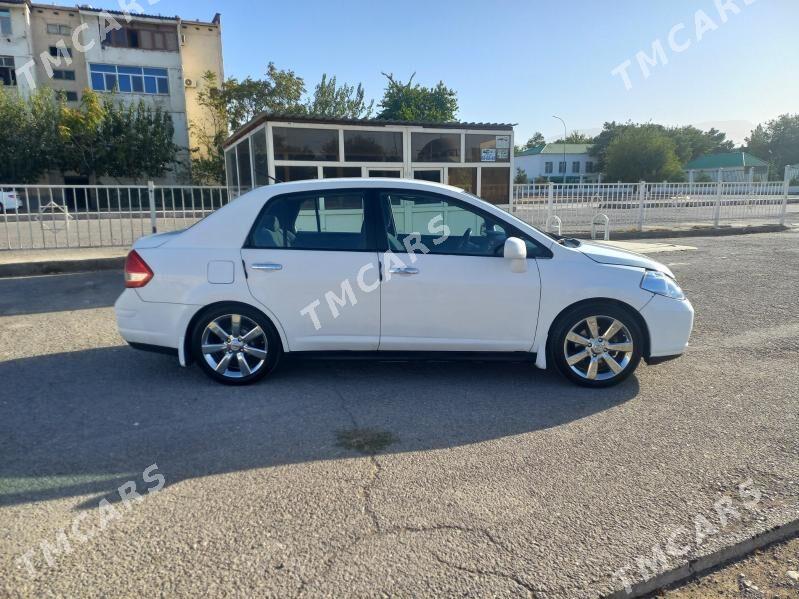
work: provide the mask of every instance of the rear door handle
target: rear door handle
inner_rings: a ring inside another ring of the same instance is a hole
[[[409,275],[414,275],[419,273],[419,269],[414,267],[392,267],[389,271],[390,274]]]
[[[273,263],[258,263],[250,265],[253,270],[272,271],[279,271],[283,269],[283,267],[281,264]]]

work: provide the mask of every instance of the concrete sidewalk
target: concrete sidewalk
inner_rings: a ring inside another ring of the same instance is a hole
[[[0,252],[0,277],[34,276],[39,275],[122,269],[129,248],[112,247],[110,248],[84,248],[4,251]]]

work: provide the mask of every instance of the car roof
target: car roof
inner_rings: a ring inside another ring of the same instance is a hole
[[[269,191],[269,196],[294,192],[333,188],[358,188],[362,187],[377,188],[389,186],[410,189],[437,191],[444,190],[452,192],[462,193],[463,189],[452,186],[433,182],[401,178],[368,177],[370,178],[357,177],[359,178],[342,178],[314,179],[276,183],[257,189]]]

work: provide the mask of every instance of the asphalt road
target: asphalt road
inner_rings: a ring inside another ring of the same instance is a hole
[[[215,385],[195,369],[180,369],[170,357],[138,352],[121,345],[110,306],[122,287],[119,274],[103,273],[0,280],[0,596],[260,595],[269,596],[351,596],[532,595],[540,597],[593,597],[621,588],[620,567],[633,582],[643,576],[636,560],[679,533],[688,553],[667,559],[669,566],[799,516],[799,312],[799,231],[785,233],[679,240],[699,250],[659,255],[674,271],[698,311],[692,346],[681,360],[641,369],[622,385],[609,390],[585,390],[524,364],[285,362],[270,380],[241,390]],[[396,440],[372,457],[336,445],[338,433],[357,427],[390,434]],[[127,504],[114,499],[117,487],[130,480],[145,499]],[[713,503],[727,495],[740,516],[721,524]],[[747,508],[736,486],[749,478],[761,497]],[[694,526],[700,515],[719,530],[694,543]],[[164,489],[146,496],[156,472],[164,476]],[[57,554],[58,531],[64,529],[70,549]],[[34,573],[19,559],[27,553]]]

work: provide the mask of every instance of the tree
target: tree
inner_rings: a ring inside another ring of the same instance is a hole
[[[528,139],[524,146],[526,148],[534,147],[544,145],[546,144],[546,140],[542,133],[537,131]]]
[[[707,131],[703,131],[693,126],[667,128],[665,132],[675,142],[676,152],[680,161],[684,164],[701,156],[707,154],[730,152],[734,150],[734,142],[726,139],[726,134],[713,128]]]
[[[6,92],[0,85],[0,183],[34,183],[49,169],[59,141],[59,111],[64,102],[50,90],[42,88],[32,95],[29,101],[14,93]]]
[[[114,140],[112,144],[106,144],[105,161],[97,175],[102,174],[116,178],[130,178],[136,180],[146,177],[150,178],[161,177],[176,164],[178,154],[182,149],[173,142],[174,134],[174,126],[170,114],[159,106],[150,107],[141,100],[137,103],[126,105],[116,102],[107,102],[100,130],[100,140]]]
[[[419,84],[412,84],[415,72],[405,84],[394,79],[393,74],[382,73],[389,81],[383,97],[379,105],[381,110],[377,118],[387,120],[421,121],[430,122],[451,122],[455,120],[458,108],[457,95],[455,91],[447,87],[441,81],[434,87],[424,87]]]
[[[619,136],[630,129],[645,128],[665,135],[674,142],[677,156],[680,163],[684,164],[704,154],[712,153],[731,152],[734,148],[734,143],[726,138],[726,134],[715,129],[704,131],[692,126],[666,128],[662,125],[651,123],[636,124],[629,121],[625,123],[618,123],[614,122],[605,122],[602,132],[592,140],[591,154],[597,159],[597,167],[602,172],[606,172],[606,153],[611,143]]]
[[[198,102],[204,109],[204,118],[200,121],[192,121],[190,125],[198,146],[191,149],[191,168],[193,180],[207,184],[219,184],[225,181],[225,161],[223,145],[230,134],[260,113],[309,115],[333,118],[367,118],[371,116],[374,101],[366,102],[363,85],[353,86],[345,83],[339,86],[335,76],[329,78],[323,75],[312,96],[304,99],[305,91],[304,80],[292,71],[277,69],[273,63],[269,63],[264,80],[248,78],[241,81],[232,78],[220,83],[212,72],[206,72],[202,79],[203,84],[197,95]]]
[[[608,180],[613,181],[634,182],[642,180],[651,181],[680,180],[684,178],[674,141],[661,131],[649,126],[627,128],[609,144],[606,154],[606,172]]]
[[[225,159],[223,145],[229,134],[229,123],[227,99],[222,93],[215,74],[208,70],[202,77],[203,84],[197,95],[198,104],[204,108],[205,119],[201,121],[191,121],[190,126],[199,145],[190,149],[192,179],[196,182],[207,185],[223,184],[225,180]]]
[[[63,172],[74,172],[87,176],[139,179],[146,177],[161,177],[177,163],[177,155],[182,149],[173,142],[174,125],[170,114],[160,107],[150,107],[142,101],[131,104],[124,104],[116,97],[102,98],[92,90],[85,90],[78,109],[61,105],[58,125],[59,147],[52,157],[52,162]]]
[[[570,144],[588,144],[592,142],[593,138],[577,131],[574,131],[568,135],[565,140],[565,143]],[[564,143],[563,137],[553,143],[557,144],[560,143],[560,144]]]
[[[527,173],[521,169],[522,168],[517,167],[514,179],[514,184],[529,184],[529,179]]]
[[[345,83],[338,87],[335,75],[327,80],[327,75],[323,74],[321,82],[316,86],[313,96],[306,104],[305,108],[310,115],[333,118],[345,118],[352,119],[369,118],[373,112],[374,100],[366,104],[364,88],[360,83],[355,87]]]
[[[799,164],[799,114],[783,114],[777,118],[757,126],[745,140],[746,151],[769,162],[770,179],[778,180],[783,178],[785,166],[792,164]]]
[[[521,152],[529,148],[546,145],[545,139],[542,133],[536,131],[527,141],[524,145],[520,146],[515,146],[513,150],[517,153]]]
[[[227,79],[218,89],[220,100],[226,108],[230,130],[234,131],[248,122],[262,112],[293,114],[301,114],[305,112],[302,100],[305,90],[304,80],[290,70],[280,70],[270,61],[264,79],[255,79],[248,77],[241,81],[234,78]]]

